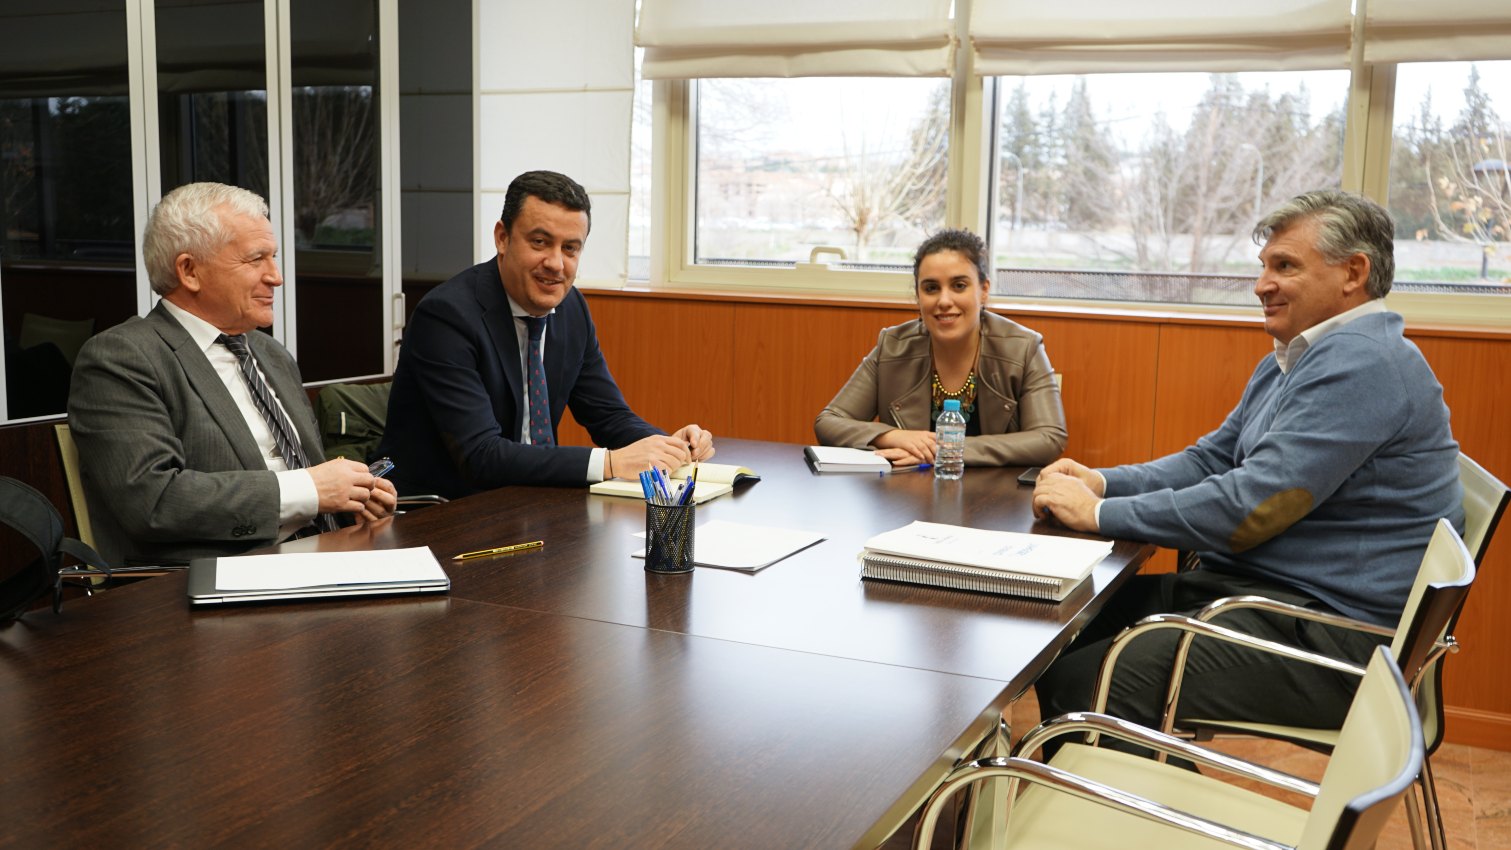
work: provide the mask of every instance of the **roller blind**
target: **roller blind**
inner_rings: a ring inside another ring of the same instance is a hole
[[[1370,0],[1365,7],[1364,57],[1367,63],[1511,59],[1511,2],[1503,0]]]
[[[1348,67],[1352,17],[1349,0],[1273,0],[1260,4],[1223,2],[1219,0],[1152,0],[1143,3],[1124,0],[974,0],[969,26],[977,73],[984,75],[1074,74],[1104,72],[1306,70]]]
[[[642,0],[635,44],[646,49],[641,72],[646,79],[679,79],[711,77],[889,76],[949,76],[953,59],[953,39],[949,0]]]

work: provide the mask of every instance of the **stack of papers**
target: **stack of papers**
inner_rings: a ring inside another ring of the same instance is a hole
[[[342,552],[297,552],[191,560],[188,591],[192,604],[214,604],[223,602],[319,598],[376,594],[444,592],[450,588],[449,579],[427,546],[401,549]]]
[[[891,471],[892,465],[888,460],[871,450],[822,446],[808,446],[804,451],[806,457],[812,464],[815,470],[821,473],[834,472],[864,472],[883,473]]]
[[[884,579],[958,589],[1060,600],[1069,594],[1112,549],[1111,541],[1093,540],[988,530],[916,521],[907,526],[870,538],[861,554],[862,578]]]

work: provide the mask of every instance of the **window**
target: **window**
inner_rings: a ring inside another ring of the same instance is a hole
[[[646,281],[650,274],[651,229],[653,106],[653,83],[641,77],[644,49],[636,48],[635,53],[634,95],[631,142],[628,255],[627,262],[627,279],[637,281]]]
[[[188,183],[210,181],[240,186],[267,199],[269,195],[267,75],[264,68],[266,52],[261,2],[217,3],[213,5],[195,0],[157,0],[155,7],[160,162],[163,194]],[[206,56],[220,57],[214,68],[207,67]]]
[[[331,0],[321,4],[291,4],[293,200],[294,245],[284,248],[295,253],[297,334],[300,368],[306,382],[382,373],[386,348],[384,258],[379,229],[382,200],[379,176],[379,11],[375,0]]]
[[[944,225],[950,89],[948,80],[880,78],[706,79],[696,85],[696,164],[694,260],[698,264],[787,266],[806,261],[816,246],[842,247],[850,266],[910,266],[912,251],[925,234]]]
[[[1256,249],[1249,235],[1256,220],[1283,199],[1305,190],[1341,184],[1348,71],[1293,72],[1116,74],[998,78],[999,124],[993,221],[997,292],[1020,296],[1251,305]]]
[[[64,412],[73,361],[86,338],[135,314],[130,105],[128,100],[126,15],[118,0],[72,3],[66,11],[12,9],[0,17],[0,107],[0,311],[4,332],[4,383],[0,385],[0,419],[52,415]]]
[[[1501,286],[1511,293],[1511,61],[1402,64],[1397,71],[1388,205],[1396,221],[1397,280],[1438,284],[1434,289],[1459,292],[1492,292]]]

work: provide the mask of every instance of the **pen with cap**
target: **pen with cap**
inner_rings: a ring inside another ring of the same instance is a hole
[[[537,540],[477,551],[464,553],[454,556],[452,560],[466,560],[489,556],[523,551],[543,547],[543,541]]]
[[[675,503],[678,506],[684,506],[690,503],[696,485],[697,473],[697,466],[694,465],[692,473],[689,479],[683,483],[676,496]]]

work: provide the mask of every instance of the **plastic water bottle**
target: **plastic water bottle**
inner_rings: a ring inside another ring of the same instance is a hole
[[[956,480],[963,477],[964,465],[966,423],[960,411],[960,402],[956,399],[946,399],[943,404],[943,409],[936,421],[935,429],[937,446],[934,470],[936,479]]]

